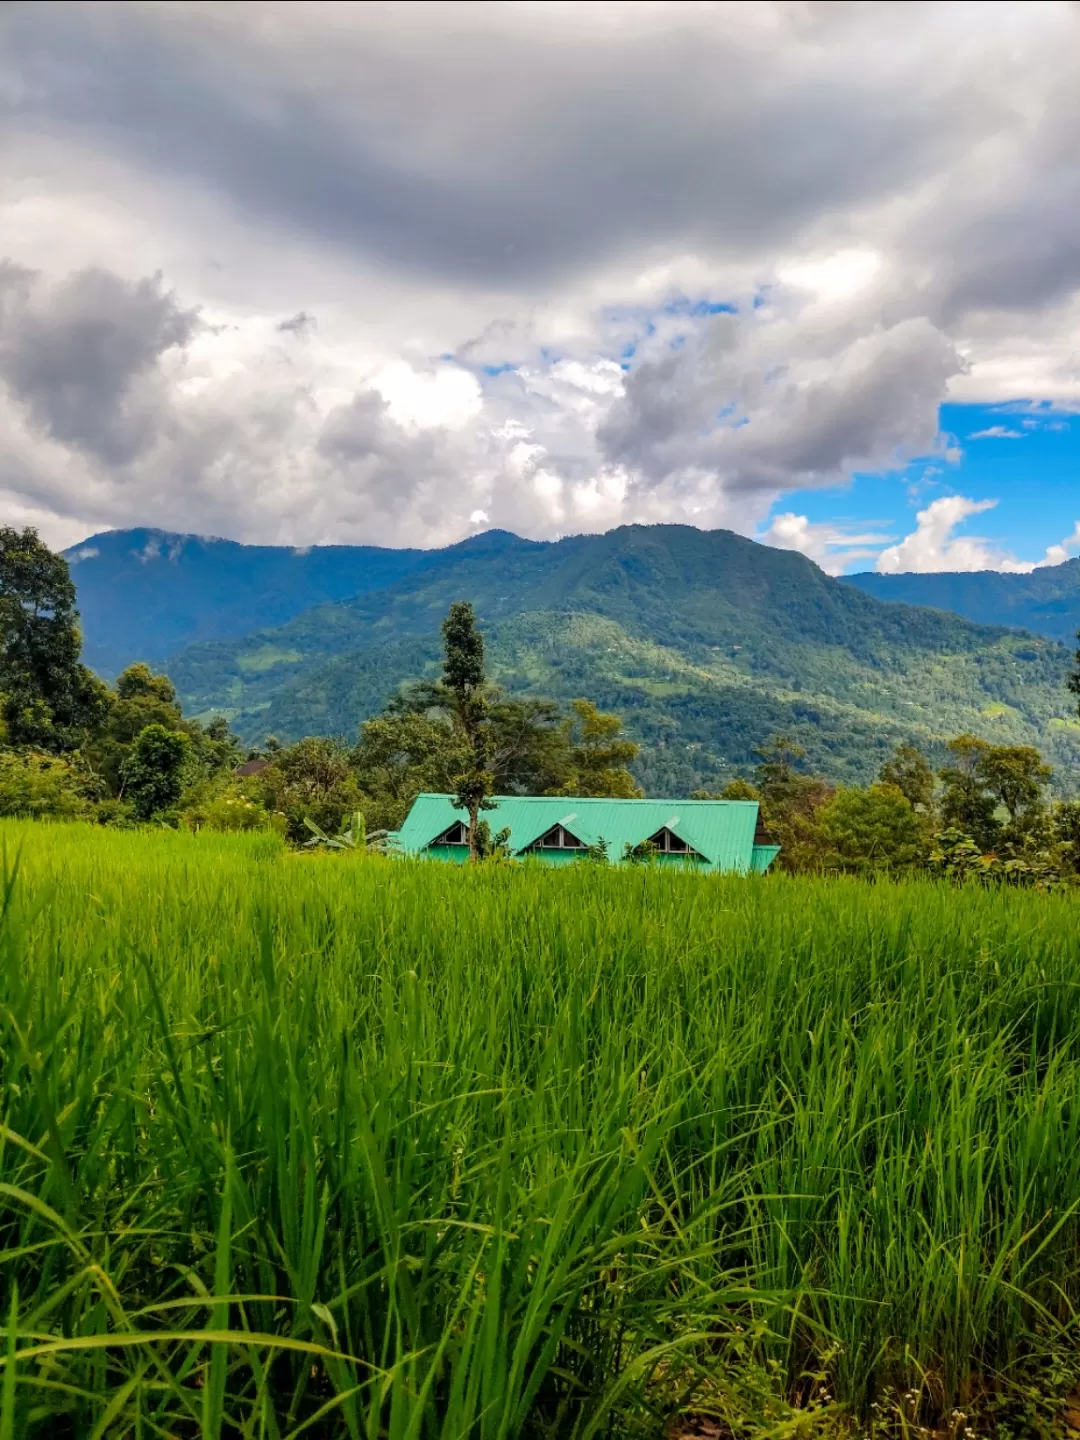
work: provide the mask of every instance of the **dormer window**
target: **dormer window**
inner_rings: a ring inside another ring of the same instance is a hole
[[[467,826],[461,822],[456,822],[440,835],[430,842],[431,846],[467,846],[469,842]]]
[[[690,855],[698,854],[687,842],[666,827],[664,827],[649,838],[649,842],[663,853]]]
[[[558,849],[567,850],[583,850],[587,848],[585,844],[562,825],[560,824],[553,827],[529,848],[548,850]]]

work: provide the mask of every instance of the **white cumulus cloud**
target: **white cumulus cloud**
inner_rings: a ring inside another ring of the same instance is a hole
[[[1036,561],[1020,560],[1010,552],[982,538],[955,534],[957,528],[972,517],[996,508],[997,499],[976,500],[959,495],[939,497],[916,515],[916,529],[897,544],[882,550],[874,568],[881,573],[927,573],[945,571],[971,572],[993,570],[1014,573],[1029,573],[1035,569],[1062,563],[1069,558],[1069,551],[1080,547],[1080,521],[1076,524],[1073,533],[1062,542],[1048,546],[1043,557]]]
[[[1070,558],[1073,551],[1080,551],[1080,520],[1074,527],[1073,532],[1060,543],[1050,545],[1047,549],[1043,560],[1039,562],[1036,568],[1040,568],[1062,564]]]
[[[823,522],[810,522],[806,516],[787,512],[773,517],[767,529],[757,536],[761,543],[777,548],[795,550],[807,556],[829,574],[840,575],[856,560],[876,558],[882,545],[887,544],[890,535],[871,531],[861,532],[852,527],[845,527]]]

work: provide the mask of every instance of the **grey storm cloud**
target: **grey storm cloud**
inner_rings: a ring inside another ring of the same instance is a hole
[[[781,332],[777,343],[751,319],[720,314],[709,324],[697,343],[637,368],[628,378],[624,393],[599,429],[598,438],[608,458],[656,481],[673,472],[688,469],[713,471],[733,490],[836,483],[853,471],[901,464],[935,447],[937,406],[947,381],[964,368],[953,344],[925,319],[908,320],[888,329],[877,329],[832,350],[828,366],[817,365],[791,332]]]
[[[937,412],[946,395],[971,394],[986,360],[999,399],[1080,396],[1074,337],[1080,319],[1079,6],[1003,4],[480,4],[98,3],[9,6],[0,71],[6,150],[0,228],[10,259],[0,273],[0,502],[70,527],[138,522],[300,544],[335,538],[438,544],[467,534],[474,514],[536,536],[664,517],[754,528],[785,489],[831,485],[941,449]]]
[[[9,40],[26,83],[23,108],[105,136],[155,165],[209,182],[254,212],[401,267],[471,283],[529,287],[680,236],[723,252],[746,253],[870,201],[900,194],[962,153],[996,117],[996,100],[977,75],[958,73],[948,91],[924,82],[922,53],[902,45],[886,68],[860,62],[860,51],[910,23],[891,5],[848,7],[848,25],[838,25],[826,7],[777,7],[775,26],[754,25],[729,7],[680,8],[648,25],[629,12],[622,23],[602,4],[565,34],[568,17],[557,8],[458,4],[333,7],[337,13],[255,2],[244,6],[28,5],[9,18]]]
[[[444,431],[435,428],[411,434],[390,418],[388,405],[378,393],[369,391],[357,395],[348,403],[334,408],[326,417],[316,446],[319,454],[340,478],[349,513],[356,513],[356,497],[363,496],[363,506],[396,517],[405,516],[419,505],[430,505],[434,488],[442,482],[444,497],[453,487],[455,471],[468,457],[455,449]]]
[[[181,308],[157,276],[129,283],[113,273],[92,267],[74,274],[58,285],[49,285],[39,273],[9,263],[0,266],[0,378],[49,438],[77,445],[111,464],[124,465],[152,443],[168,401],[161,389],[157,363],[168,350],[187,345],[198,327],[197,310]]]
[[[278,332],[290,334],[303,338],[313,333],[317,328],[316,316],[302,310],[294,315],[278,322],[276,328]]]

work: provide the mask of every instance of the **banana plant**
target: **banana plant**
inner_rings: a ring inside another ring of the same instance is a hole
[[[314,821],[309,817],[305,817],[304,824],[312,834],[312,839],[306,842],[307,847],[323,845],[335,850],[361,851],[367,849],[367,840],[365,822],[362,811],[356,810],[346,820],[342,828],[336,836],[330,836]]]
[[[306,842],[306,847],[324,845],[331,849],[356,852],[366,850],[385,854],[392,845],[388,831],[384,829],[367,832],[363,813],[358,810],[348,817],[342,828],[336,836],[329,836],[315,821],[305,816],[304,824],[312,834],[312,838]]]

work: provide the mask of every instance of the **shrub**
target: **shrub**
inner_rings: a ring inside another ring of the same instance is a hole
[[[285,831],[284,817],[275,815],[244,793],[240,786],[232,782],[222,788],[206,788],[187,799],[182,816],[182,822],[186,827],[196,831],[204,829],[216,833],[230,833],[263,830]]]
[[[0,752],[0,816],[69,819],[86,817],[89,813],[96,789],[94,780],[70,761],[35,752],[10,752]]]
[[[350,764],[347,750],[335,740],[323,737],[310,737],[276,754],[272,763],[258,778],[269,810],[280,812],[285,817],[286,835],[291,844],[306,844],[311,834],[306,822],[310,820],[328,834],[336,834],[356,810],[361,808],[363,799]]]

